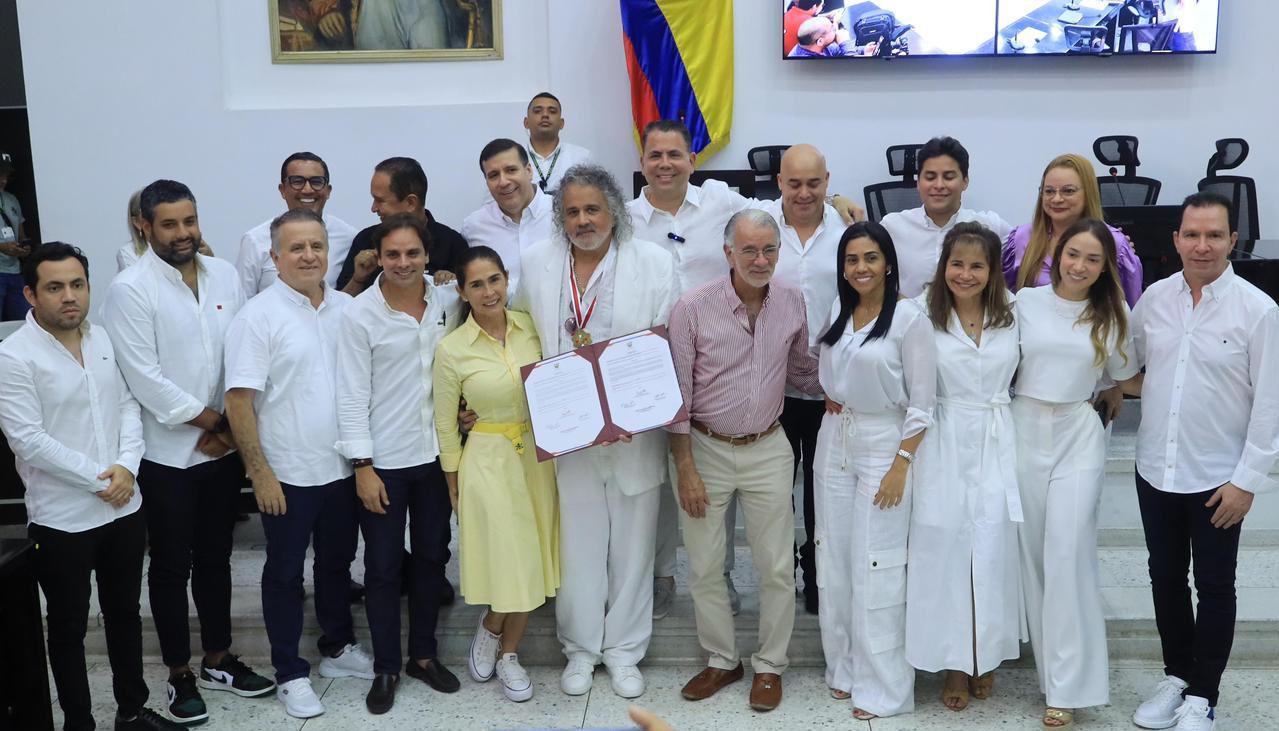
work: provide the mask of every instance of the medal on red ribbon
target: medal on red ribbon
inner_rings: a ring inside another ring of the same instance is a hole
[[[585,347],[593,342],[590,334],[586,329],[595,308],[598,297],[594,297],[584,312],[581,294],[570,262],[569,278],[574,316],[573,321],[574,326],[571,331],[573,345],[577,348]]]

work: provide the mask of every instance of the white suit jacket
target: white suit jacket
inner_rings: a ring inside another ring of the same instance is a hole
[[[666,324],[671,309],[678,295],[673,256],[657,244],[638,239],[614,243],[617,255],[612,330],[620,335]],[[559,332],[562,325],[561,306],[563,269],[566,243],[557,236],[531,246],[522,256],[523,277],[511,307],[530,313],[539,334],[544,359],[560,353]],[[625,475],[618,487],[625,495],[637,495],[667,482],[667,440],[665,431],[659,429],[636,435],[630,444],[615,444],[607,447],[614,455],[614,475]]]

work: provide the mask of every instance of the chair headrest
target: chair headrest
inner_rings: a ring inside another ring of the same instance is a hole
[[[891,146],[886,149],[886,156],[889,170],[891,175],[900,176],[909,181],[914,179],[918,172],[916,157],[923,144],[905,144]]]
[[[1249,146],[1246,140],[1239,138],[1226,138],[1215,141],[1216,151],[1210,158],[1206,176],[1211,177],[1221,170],[1230,170],[1239,167],[1249,154]]]
[[[1093,150],[1096,157],[1102,164],[1109,166],[1124,166],[1126,175],[1134,174],[1135,170],[1140,164],[1138,156],[1138,140],[1136,136],[1122,135],[1098,137],[1093,144]]]

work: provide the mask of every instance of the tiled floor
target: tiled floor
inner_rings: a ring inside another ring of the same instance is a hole
[[[382,717],[369,716],[363,705],[368,681],[313,679],[328,712],[306,722],[287,717],[273,698],[247,700],[216,692],[205,692],[211,720],[200,729],[248,731],[285,730],[427,729],[442,730],[628,728],[627,702],[611,693],[606,672],[598,670],[591,694],[573,699],[558,691],[558,667],[539,666],[530,669],[536,688],[533,700],[519,705],[504,700],[496,683],[478,684],[464,678],[461,692],[446,697],[407,677],[391,712]],[[851,718],[851,703],[830,698],[817,668],[799,668],[785,674],[785,698],[778,710],[764,715],[747,708],[748,679],[728,687],[709,700],[695,704],[681,700],[677,691],[699,668],[647,668],[648,691],[639,702],[659,712],[680,731],[750,731],[754,729],[856,729],[860,730],[953,729],[980,731],[987,729],[1041,729],[1042,700],[1036,691],[1033,669],[1012,669],[999,672],[993,699],[973,702],[967,710],[955,714],[938,703],[940,675],[920,674],[917,681],[917,711],[896,718],[859,722]],[[1279,685],[1279,669],[1231,669],[1225,677],[1218,730],[1249,731],[1275,727],[1266,703]],[[1160,676],[1157,667],[1115,669],[1111,671],[1112,705],[1078,712],[1075,726],[1092,731],[1132,731],[1129,713]],[[110,667],[101,659],[89,667],[98,728],[111,729],[114,709],[110,696]],[[163,667],[150,663],[146,668],[154,709],[164,701]],[[60,712],[55,709],[55,725],[60,727]]]

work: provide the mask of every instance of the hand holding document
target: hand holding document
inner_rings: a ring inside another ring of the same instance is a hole
[[[525,366],[522,370],[538,459],[542,461],[634,434],[659,428],[687,417],[664,328],[660,326],[587,346]]]

